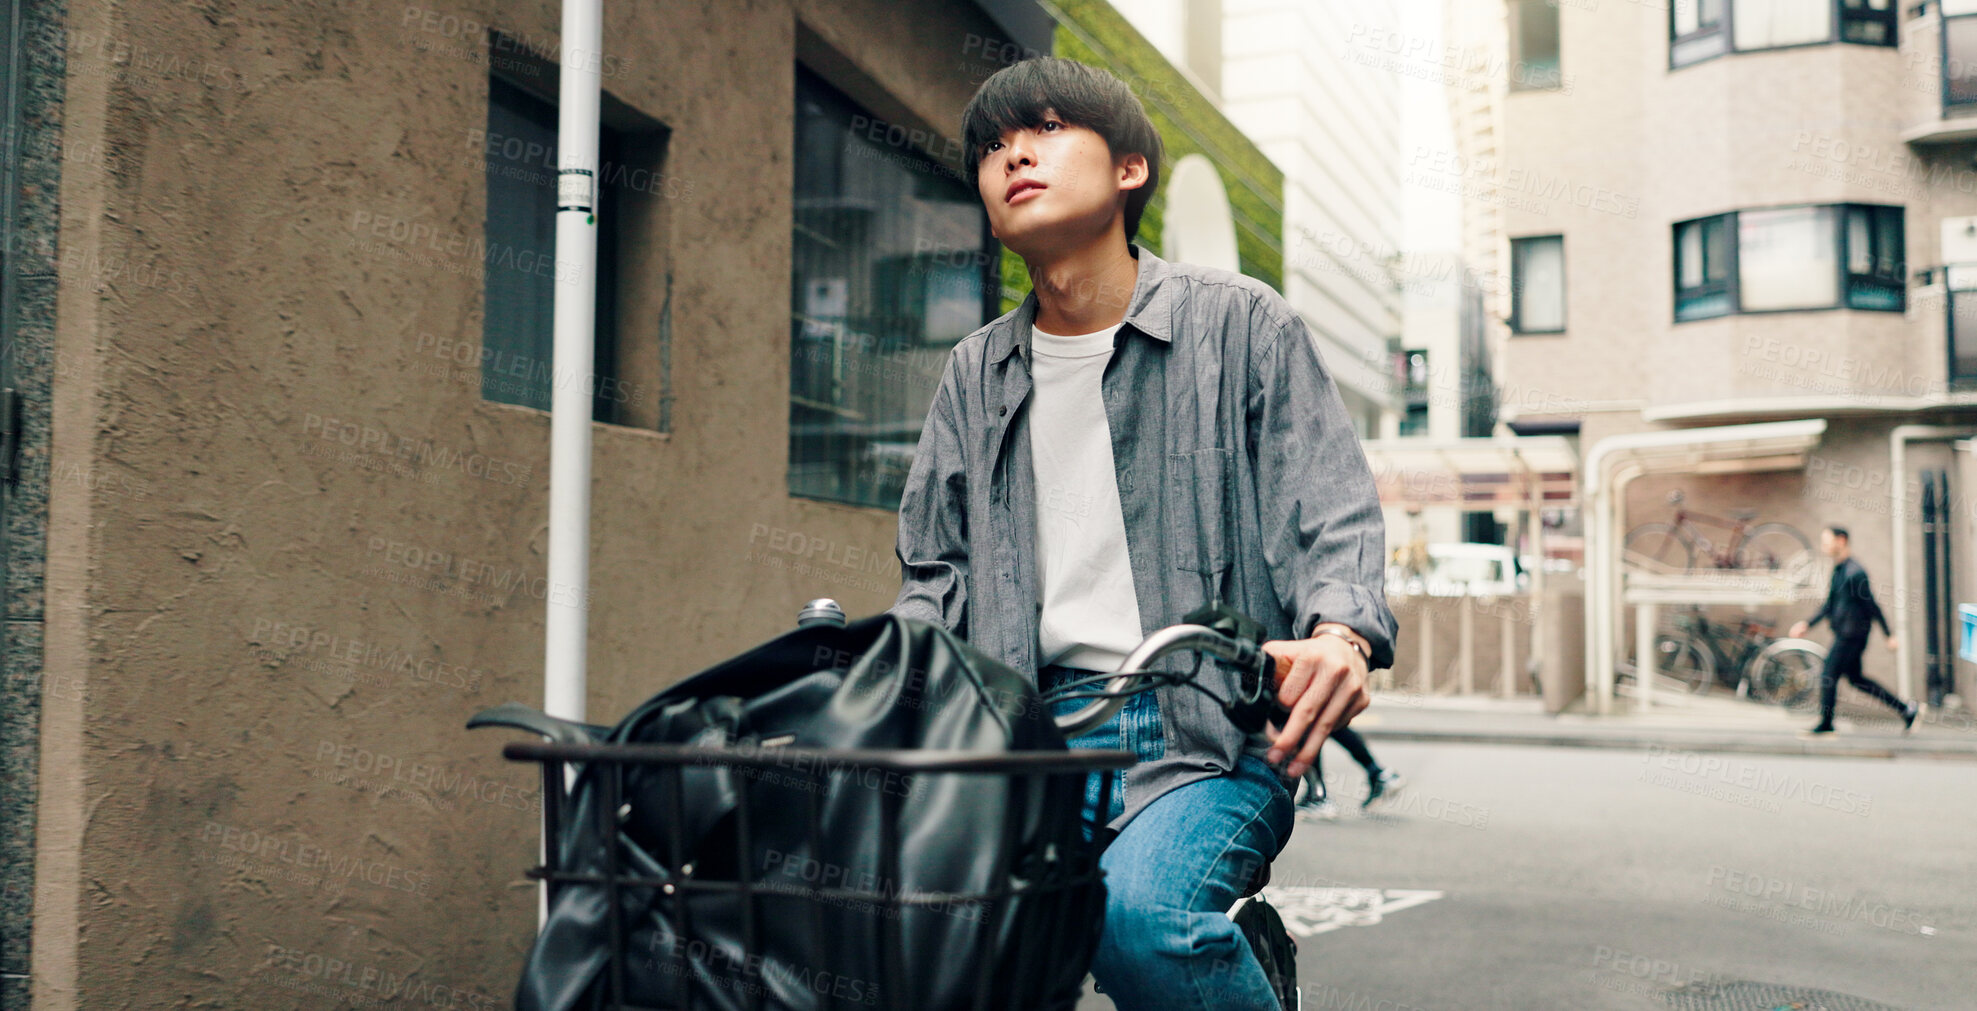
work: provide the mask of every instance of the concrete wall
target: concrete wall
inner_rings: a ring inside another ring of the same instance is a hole
[[[112,479],[51,488],[45,678],[41,793],[32,972],[36,1007],[321,1007],[401,981],[417,999],[455,1008],[504,1004],[534,929],[535,777],[497,756],[508,735],[460,729],[469,713],[506,700],[540,703],[548,415],[480,399],[478,369],[450,372],[442,346],[478,344],[482,321],[480,269],[448,245],[482,234],[488,67],[477,23],[552,44],[560,6],[540,1],[383,8],[336,4],[72,5],[65,146],[103,155],[64,163],[60,245],[91,263],[131,263],[142,272],[65,271],[56,315],[53,461]],[[711,4],[658,0],[605,6],[606,91],[672,129],[665,171],[692,187],[669,194],[665,257],[675,270],[673,431],[594,425],[590,714],[607,722],[661,686],[788,628],[802,600],[834,595],[856,616],[883,610],[897,591],[893,512],[790,499],[786,489],[793,67],[800,55],[883,118],[951,133],[976,80],[996,67],[967,44],[994,29],[971,3],[781,0]],[[333,438],[351,424],[502,465],[397,473]],[[392,670],[364,659],[378,649],[416,662]]]

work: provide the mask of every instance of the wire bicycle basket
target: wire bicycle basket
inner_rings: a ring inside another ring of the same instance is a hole
[[[577,888],[609,938],[602,950],[565,952],[575,970],[547,1006],[622,1011],[761,1011],[846,1009],[1007,1011],[1074,1008],[1102,926],[1105,895],[1098,859],[1107,837],[1079,813],[1088,773],[1130,766],[1130,752],[1089,750],[985,752],[627,744],[510,743],[503,757],[541,764],[548,859],[528,875],[547,883],[552,907]],[[1003,790],[1000,824],[988,838],[968,825],[907,824],[906,814],[921,786],[942,777],[967,777],[969,794]],[[842,847],[832,843],[848,819],[873,823]],[[713,796],[728,803],[726,814],[711,821],[693,807]],[[578,768],[576,792],[565,790],[567,764]],[[572,818],[588,819],[590,831],[573,831]]]

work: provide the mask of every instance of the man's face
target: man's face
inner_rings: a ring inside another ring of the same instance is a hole
[[[978,169],[978,190],[987,211],[993,234],[1006,246],[1027,259],[1085,247],[1119,225],[1113,220],[1123,212],[1125,192],[1145,184],[1148,172],[1145,157],[1135,154],[1115,160],[1104,138],[1089,128],[1069,124],[1050,109],[1037,127],[1012,129],[988,145]]]
[[[1819,536],[1820,549],[1827,557],[1837,559],[1840,545],[1844,545],[1844,541],[1836,537],[1830,529],[1821,529]]]

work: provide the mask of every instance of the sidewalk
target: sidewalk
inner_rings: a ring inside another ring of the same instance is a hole
[[[1925,711],[1907,736],[1892,714],[1850,717],[1844,706],[1835,722],[1837,732],[1814,740],[1798,736],[1817,719],[1817,711],[1791,711],[1727,697],[1657,696],[1657,707],[1650,713],[1635,712],[1632,698],[1616,698],[1614,714],[1600,717],[1583,712],[1583,699],[1561,715],[1546,715],[1535,697],[1427,696],[1411,693],[1375,692],[1373,705],[1351,724],[1373,740],[1532,745],[1626,749],[1666,748],[1696,751],[1869,758],[1924,758],[1977,761],[1977,717],[1965,710]]]

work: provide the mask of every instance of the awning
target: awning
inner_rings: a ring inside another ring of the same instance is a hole
[[[1577,505],[1578,456],[1571,440],[1563,435],[1522,437],[1488,437],[1442,440],[1415,438],[1369,440],[1362,443],[1383,505],[1406,507],[1451,506],[1469,510],[1533,506],[1568,507]]]

